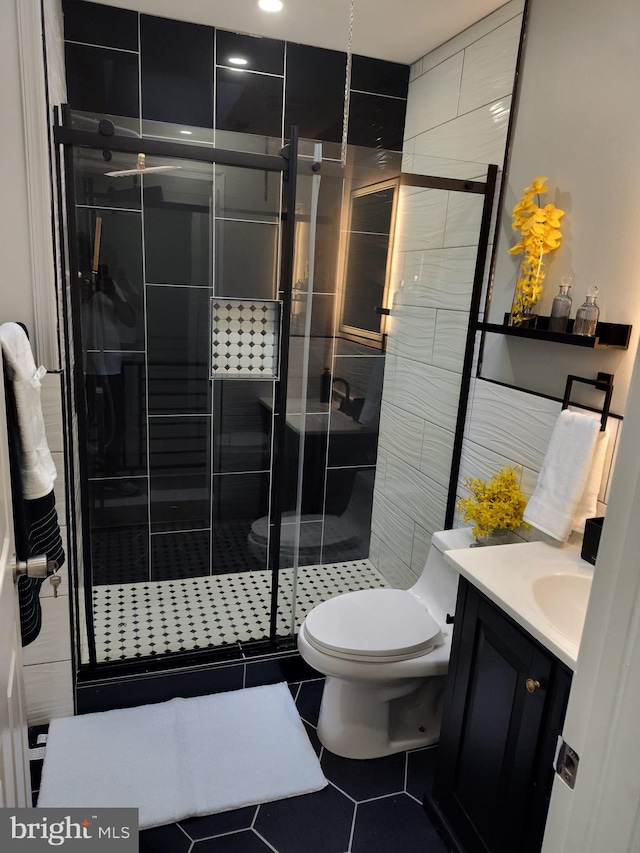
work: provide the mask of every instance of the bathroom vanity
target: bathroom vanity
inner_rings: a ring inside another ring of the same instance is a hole
[[[434,789],[425,796],[425,808],[455,853],[535,853],[541,849],[554,772],[553,763],[566,709],[573,670],[576,663],[593,570],[580,556],[576,548],[556,547],[541,542],[446,552],[445,557],[460,573],[454,632]]]

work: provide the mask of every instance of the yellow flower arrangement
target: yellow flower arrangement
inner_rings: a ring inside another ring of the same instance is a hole
[[[527,321],[542,295],[542,287],[545,276],[543,261],[544,255],[558,248],[563,237],[559,229],[564,211],[551,204],[540,207],[540,195],[549,189],[545,184],[548,178],[539,176],[524,191],[521,199],[513,208],[512,229],[521,233],[520,241],[509,250],[510,254],[523,254],[516,284],[511,313],[511,324],[520,326]]]
[[[498,529],[514,529],[520,526],[530,527],[521,519],[528,500],[520,490],[513,467],[507,466],[494,475],[489,482],[475,478],[464,478],[463,483],[471,493],[471,497],[458,499],[457,505],[465,522],[473,520],[474,526],[472,531],[475,536],[486,536]]]

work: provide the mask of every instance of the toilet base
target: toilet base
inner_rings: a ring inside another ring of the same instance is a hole
[[[333,754],[352,759],[370,759],[436,744],[439,738],[445,678],[441,676],[417,679],[404,679],[383,684],[348,681],[332,676],[326,676],[317,731],[321,743]]]

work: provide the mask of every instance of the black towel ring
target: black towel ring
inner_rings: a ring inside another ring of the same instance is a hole
[[[604,431],[606,426],[614,386],[613,381],[614,375],[600,372],[598,372],[596,380],[592,380],[574,375],[568,375],[562,406],[563,410],[567,409],[570,403],[570,398],[573,382],[577,382],[593,386],[597,390],[601,391],[605,393],[605,398],[602,410],[601,423],[600,431]]]

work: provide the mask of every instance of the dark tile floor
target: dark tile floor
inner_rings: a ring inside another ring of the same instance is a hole
[[[446,853],[447,848],[437,834],[421,805],[423,794],[431,783],[435,764],[436,748],[428,748],[372,760],[356,761],[338,757],[323,748],[315,732],[324,680],[319,679],[290,685],[297,706],[329,784],[325,789],[315,793],[192,819],[140,832],[140,853],[286,853]],[[37,791],[42,762],[32,762],[32,787]]]
[[[279,853],[446,853],[447,849],[437,834],[421,806],[422,797],[433,775],[435,748],[412,751],[374,760],[356,761],[341,758],[324,749],[317,738],[316,727],[323,684],[321,679],[290,686],[329,785],[320,792],[185,821],[167,826],[144,831],[140,835],[140,853]]]

